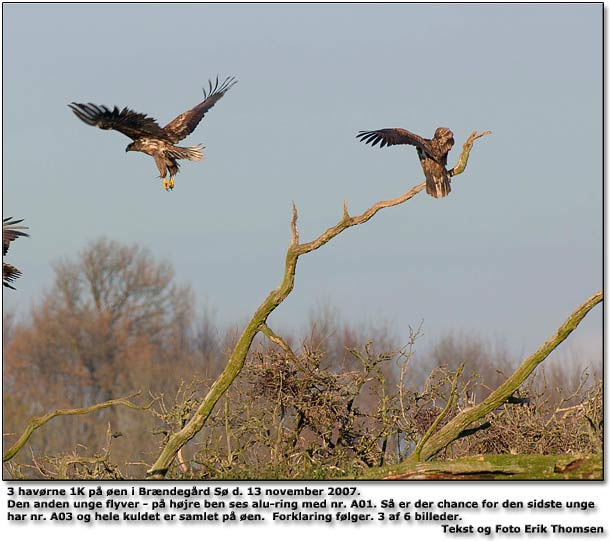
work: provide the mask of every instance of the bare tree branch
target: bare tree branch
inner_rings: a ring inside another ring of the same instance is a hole
[[[42,416],[32,418],[23,433],[17,441],[7,452],[3,457],[3,462],[8,461],[16,455],[22,447],[26,444],[33,432],[57,416],[80,415],[91,413],[98,410],[116,406],[124,406],[131,409],[144,410],[149,409],[153,402],[145,406],[140,406],[134,403],[129,400],[140,394],[140,392],[121,398],[115,399],[85,407],[72,409],[61,409],[50,412]]]
[[[293,359],[296,359],[296,356],[288,344],[279,336],[264,322],[260,327],[260,331],[272,342],[279,346],[288,355]]]
[[[459,378],[465,365],[461,364],[452,379],[450,391],[446,405],[423,436],[413,452],[414,459],[419,460],[421,450],[424,445],[430,438],[435,431],[437,427],[450,411],[457,400],[457,395],[456,390]]]
[[[463,150],[459,159],[456,166],[449,171],[450,176],[456,176],[460,174],[465,170],[470,153],[472,147],[475,140],[480,138],[491,134],[491,131],[487,131],[479,134],[474,130],[470,135],[466,141],[463,146]]]
[[[296,205],[292,204],[291,235],[291,242],[286,254],[284,275],[281,284],[271,292],[257,309],[238,340],[224,370],[214,383],[192,418],[181,430],[171,435],[154,465],[148,470],[147,475],[151,478],[163,478],[179,450],[201,430],[217,402],[227,390],[242,369],[248,352],[256,334],[264,329],[268,316],[283,302],[293,289],[297,262],[299,256],[317,249],[328,242],[347,228],[367,222],[380,210],[398,205],[410,199],[425,188],[425,182],[396,198],[378,202],[358,216],[350,217],[345,202],[342,217],[336,225],[328,229],[311,242],[300,244],[297,225],[298,215]],[[474,140],[491,132],[480,134],[473,132],[465,144],[453,173],[454,177],[464,171]]]
[[[472,424],[503,404],[520,386],[539,364],[545,360],[553,350],[561,344],[579,324],[592,308],[603,300],[603,292],[599,291],[589,298],[576,309],[561,326],[552,337],[545,342],[516,369],[514,373],[484,400],[480,404],[463,410],[459,413],[447,424],[429,438],[423,445],[419,445],[406,462],[416,462],[426,460],[434,456],[462,434]]]
[[[291,246],[296,246],[299,242],[299,234],[297,226],[297,222],[298,216],[297,209],[295,204],[293,201],[292,205],[292,209],[293,215],[292,213],[291,227],[292,237]]]
[[[403,194],[393,199],[378,202],[358,216],[350,217],[347,210],[347,201],[344,202],[344,210],[342,218],[336,225],[329,228],[318,237],[309,243],[299,244],[296,249],[298,256],[317,249],[328,242],[347,228],[365,223],[381,210],[401,204],[413,197],[425,188],[425,182]],[[479,134],[475,131],[473,131],[463,146],[463,150],[455,167],[450,170],[451,176],[456,176],[460,174],[465,170],[470,152],[475,140],[493,133],[489,131]]]

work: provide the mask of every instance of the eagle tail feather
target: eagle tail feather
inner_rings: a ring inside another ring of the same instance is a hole
[[[176,159],[185,159],[193,161],[199,161],[203,159],[204,155],[201,151],[204,147],[203,145],[197,145],[195,146],[185,147],[181,147],[173,146],[170,152],[171,156]]]
[[[441,198],[446,196],[451,192],[450,179],[448,174],[436,178],[432,175],[426,178],[426,192],[430,195],[435,198]]]

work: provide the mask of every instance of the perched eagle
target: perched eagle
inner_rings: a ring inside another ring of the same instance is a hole
[[[126,152],[131,151],[143,152],[153,157],[157,166],[166,191],[174,188],[174,178],[179,170],[178,158],[198,161],[203,158],[202,145],[187,147],[179,147],[174,145],[194,131],[208,110],[237,82],[233,77],[228,77],[220,86],[217,76],[215,84],[210,80],[208,92],[204,89],[204,101],[187,111],[181,114],[164,127],[160,127],[155,119],[140,113],[134,112],[126,107],[121,110],[116,106],[111,110],[105,106],[98,106],[91,103],[86,104],[72,103],[69,106],[78,118],[88,124],[102,129],[119,131],[133,140],[126,148]],[[169,170],[170,180],[166,179]]]
[[[3,257],[7,254],[11,242],[20,236],[29,237],[29,235],[21,230],[25,229],[29,229],[25,226],[17,225],[24,220],[13,220],[11,216],[3,219]],[[3,286],[7,287],[11,289],[15,289],[10,283],[20,276],[21,272],[15,267],[3,261]]]
[[[426,139],[401,128],[390,128],[373,131],[362,131],[358,133],[357,138],[366,143],[370,143],[374,146],[380,142],[380,147],[403,144],[416,146],[419,159],[426,178],[426,192],[436,198],[445,197],[451,191],[450,182],[450,175],[446,168],[448,154],[454,143],[453,133],[449,129],[440,127],[435,132],[433,139]]]

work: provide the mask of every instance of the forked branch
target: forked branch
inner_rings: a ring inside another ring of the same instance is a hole
[[[462,173],[466,168],[471,149],[475,140],[480,138],[491,134],[491,131],[487,131],[479,134],[474,130],[470,135],[466,141],[463,146],[463,150],[459,159],[456,166],[449,171],[450,176],[456,176]]]
[[[146,474],[152,478],[163,478],[178,451],[200,431],[217,403],[241,371],[253,340],[258,332],[263,332],[273,341],[280,345],[277,338],[266,325],[267,319],[274,309],[283,302],[293,289],[297,262],[299,256],[317,249],[328,242],[347,228],[367,222],[380,210],[398,205],[410,199],[425,188],[424,182],[396,198],[378,202],[358,216],[350,216],[345,201],[341,218],[339,222],[322,233],[319,237],[308,243],[299,243],[299,233],[297,225],[298,215],[296,205],[292,204],[291,240],[285,259],[285,270],[281,284],[271,292],[257,309],[238,340],[224,370],[214,383],[192,418],[182,429],[171,436],[155,463]],[[486,132],[479,134],[473,132],[465,143],[457,164],[453,169],[453,177],[464,171],[474,141],[490,133]]]
[[[296,359],[296,356],[288,344],[278,335],[264,322],[260,327],[260,331],[272,342],[277,345],[292,359]]]
[[[328,242],[347,228],[365,223],[381,210],[401,204],[413,197],[425,188],[426,184],[422,183],[403,194],[393,199],[378,202],[361,214],[357,216],[350,216],[347,209],[347,201],[344,202],[343,214],[341,219],[336,225],[329,228],[318,237],[309,243],[299,244],[295,248],[297,255],[301,255],[317,249]],[[463,149],[456,166],[449,170],[450,176],[456,176],[460,174],[465,170],[472,147],[475,140],[493,133],[490,131],[480,133],[473,131],[463,146]],[[295,206],[293,204],[293,220],[296,224],[297,215]]]

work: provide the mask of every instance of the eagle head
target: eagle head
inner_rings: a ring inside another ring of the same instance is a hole
[[[443,150],[446,154],[451,149],[454,144],[454,140],[452,131],[447,128],[441,127],[436,130],[433,138]]]

